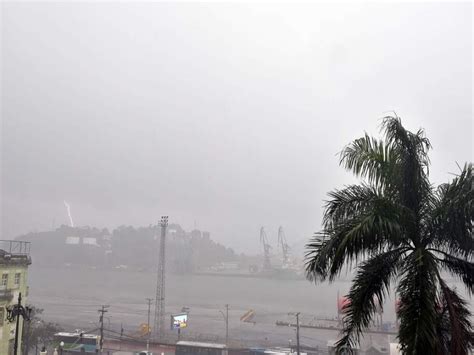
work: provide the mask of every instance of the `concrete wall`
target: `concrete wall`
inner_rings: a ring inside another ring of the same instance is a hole
[[[27,269],[28,265],[2,263],[0,266],[0,354],[8,355],[12,354],[12,349],[15,336],[15,322],[9,323],[7,319],[7,308],[17,303],[20,291],[22,295],[22,305],[27,305],[27,280],[28,274]],[[21,347],[22,329],[23,319],[20,317],[19,338],[19,350]],[[4,274],[8,274],[8,280],[6,286],[1,285],[1,279]],[[15,274],[20,273],[20,282],[17,286],[15,283]],[[8,292],[12,292],[12,297],[9,299],[4,296]]]

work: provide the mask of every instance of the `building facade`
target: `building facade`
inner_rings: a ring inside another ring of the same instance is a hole
[[[27,276],[28,267],[31,263],[30,252],[30,243],[18,241],[0,241],[0,354],[13,354],[15,335],[15,322],[10,323],[7,319],[7,309],[17,303],[20,292],[22,296],[22,305],[26,304],[28,295]],[[18,338],[18,349],[21,349],[22,329],[23,320],[20,316],[20,324]]]

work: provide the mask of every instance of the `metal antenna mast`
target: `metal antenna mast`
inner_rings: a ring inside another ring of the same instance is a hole
[[[165,304],[165,267],[166,263],[165,256],[166,255],[165,250],[166,230],[168,225],[168,216],[161,216],[161,231],[160,244],[158,266],[157,285],[155,301],[154,329],[155,337],[161,338],[163,334],[164,328]]]

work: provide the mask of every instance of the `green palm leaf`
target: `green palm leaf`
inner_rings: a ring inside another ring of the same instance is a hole
[[[363,263],[362,263],[354,280],[348,296],[349,301],[343,310],[345,314],[344,323],[344,336],[338,343],[338,347],[349,346],[355,346],[359,341],[361,332],[368,327],[376,310],[383,302],[389,290],[391,280],[394,276],[400,264],[401,255],[408,250],[406,248],[399,248],[378,255]]]
[[[445,321],[448,325],[446,328],[442,337],[447,340],[445,344],[439,344],[440,347],[448,350],[450,354],[468,354],[469,347],[474,345],[473,330],[469,320],[470,314],[466,303],[453,289],[449,288],[443,280],[440,280],[441,296],[441,301],[445,317]]]
[[[447,271],[459,279],[467,288],[471,295],[474,290],[474,243],[472,231],[474,220],[474,183],[472,163],[466,164],[459,175],[450,182],[434,189],[428,178],[430,161],[428,155],[431,145],[423,130],[412,133],[404,128],[399,116],[383,118],[381,130],[385,138],[380,140],[364,135],[344,148],[340,156],[341,165],[363,179],[361,183],[330,192],[326,203],[322,230],[306,245],[306,276],[311,281],[334,280],[347,265],[355,265],[358,270],[349,293],[350,304],[345,310],[343,334],[339,342],[339,349],[357,344],[363,331],[370,323],[378,302],[382,302],[388,292],[390,283],[394,279],[398,280],[397,291],[402,302],[399,309],[400,327],[398,335],[403,351],[408,354],[465,354],[472,333],[470,314],[465,302],[443,282],[439,271]]]

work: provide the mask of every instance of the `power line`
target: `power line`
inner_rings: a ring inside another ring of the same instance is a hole
[[[125,334],[121,332],[119,332],[109,329],[104,328],[104,331],[108,332],[112,334],[116,334],[116,337],[121,338],[130,338],[128,339],[143,341],[143,338],[139,337],[137,337]]]

